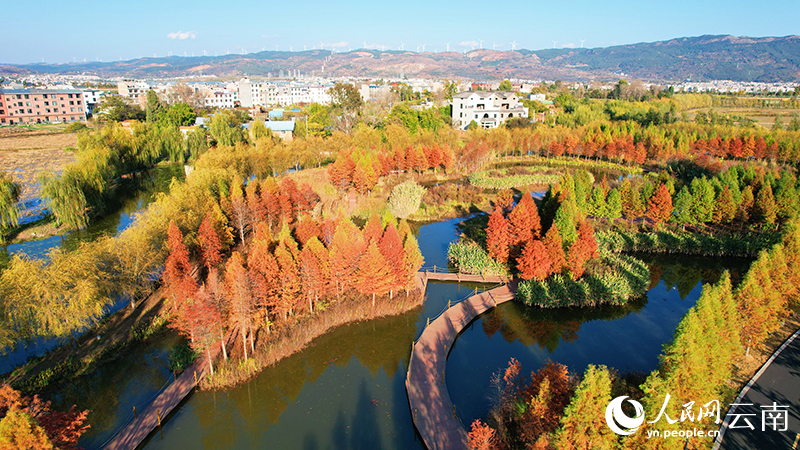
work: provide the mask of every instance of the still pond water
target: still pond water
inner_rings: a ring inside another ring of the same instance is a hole
[[[244,385],[221,392],[196,391],[178,407],[160,431],[153,433],[143,448],[147,449],[207,448],[371,449],[423,449],[410,417],[404,382],[412,340],[418,338],[428,318],[437,315],[448,303],[468,297],[476,286],[444,283],[430,283],[424,306],[400,316],[343,326],[315,340],[309,348],[264,371]],[[643,256],[652,268],[652,284],[646,298],[623,307],[563,310],[542,310],[509,303],[482,315],[460,335],[448,359],[446,383],[464,424],[485,416],[489,407],[488,395],[491,375],[507,365],[510,356],[521,360],[525,372],[536,370],[548,359],[568,365],[571,372],[582,372],[588,364],[605,364],[624,372],[648,372],[656,368],[663,344],[669,341],[681,317],[698,300],[703,284],[716,282],[723,270],[730,270],[735,281],[746,271],[750,260]],[[61,399],[67,404],[77,403],[80,408],[94,409],[90,419],[93,426],[79,444],[90,450],[100,448],[131,412],[132,405],[142,405],[172,376],[166,369],[166,348],[171,345],[166,337],[135,356],[141,363],[124,363],[124,370],[109,370],[113,375],[97,378],[95,389],[78,389]],[[446,245],[457,237],[456,225],[460,218],[421,226],[418,238],[428,265],[446,266]]]

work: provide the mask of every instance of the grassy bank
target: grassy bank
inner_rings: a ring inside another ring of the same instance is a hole
[[[204,389],[225,389],[245,382],[266,368],[306,348],[316,338],[339,326],[361,321],[375,320],[384,317],[402,314],[421,306],[424,299],[424,293],[414,292],[407,297],[402,293],[395,295],[394,299],[378,299],[374,308],[370,297],[363,297],[330,303],[325,308],[310,316],[302,316],[290,324],[274,330],[267,334],[262,331],[256,342],[255,352],[246,363],[239,355],[229,355],[228,361],[220,361],[215,364],[215,375],[201,379],[200,387]]]

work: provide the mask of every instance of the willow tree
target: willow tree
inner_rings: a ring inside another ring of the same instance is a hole
[[[14,181],[12,177],[4,172],[0,171],[0,243],[5,243],[4,238],[5,230],[18,224],[18,209],[17,205],[21,191],[21,185]]]

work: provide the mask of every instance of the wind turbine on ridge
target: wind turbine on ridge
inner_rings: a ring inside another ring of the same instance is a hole
[[[400,44],[400,50],[403,51],[404,51],[404,45],[405,45],[402,41]]]
[[[479,39],[479,48],[482,49],[482,44],[483,40],[481,39]]]
[[[446,45],[446,51],[448,52],[450,51],[449,48],[451,42],[447,42]]]
[[[552,41],[553,42],[553,46],[554,50],[556,47],[556,43],[559,41],[554,41],[556,40]]]
[[[580,48],[583,48],[584,46],[585,39],[581,39],[583,40],[580,40],[581,44]]]
[[[516,41],[511,42],[510,44],[512,47],[512,51],[515,51],[516,49],[516,45],[517,45]]]
[[[425,51],[425,46],[428,44],[421,44],[423,54]]]

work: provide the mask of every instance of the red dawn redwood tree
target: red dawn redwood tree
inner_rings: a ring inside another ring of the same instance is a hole
[[[299,262],[298,266],[302,285],[302,291],[308,302],[310,312],[314,312],[314,302],[318,301],[319,297],[325,294],[329,274],[327,255],[323,245],[316,237],[312,237],[300,253]]]
[[[394,290],[403,288],[405,277],[404,253],[403,244],[397,231],[393,223],[389,221],[378,244],[379,249],[381,253],[386,260],[391,270],[391,279],[390,298],[392,298]]]
[[[163,278],[169,297],[173,300],[173,309],[177,309],[180,304],[187,298],[193,295],[197,290],[197,283],[191,275],[191,266],[189,260],[189,251],[183,243],[183,236],[179,228],[175,225],[174,221],[170,221],[168,232],[168,240],[167,245],[170,251],[165,263]]]
[[[258,315],[263,315],[268,333],[270,330],[270,315],[277,309],[279,293],[281,286],[279,267],[270,249],[271,243],[267,236],[266,224],[260,223],[257,229],[248,258],[248,270],[255,302],[255,307],[260,311]]]
[[[300,287],[301,283],[300,279],[299,270],[290,250],[282,241],[275,250],[275,258],[280,270],[280,279],[281,283],[278,308],[283,314],[285,319],[288,313],[292,313],[300,297]]]
[[[667,222],[671,216],[673,207],[671,196],[665,184],[661,184],[650,199],[648,203],[648,208],[646,213],[647,217],[654,221],[657,227],[661,222]]]
[[[360,260],[366,248],[366,244],[359,229],[348,219],[339,219],[329,250],[329,257],[332,279],[335,283],[335,287],[337,291],[337,297],[349,290],[354,290],[357,286],[356,275]]]
[[[587,261],[597,256],[598,250],[593,230],[590,223],[585,219],[579,226],[577,239],[570,248],[568,259],[568,265],[572,278],[576,279],[582,276],[585,270],[585,265]]]
[[[521,246],[533,239],[532,225],[530,222],[530,215],[526,204],[520,201],[511,212],[508,216],[511,239],[511,245]]]
[[[553,274],[562,272],[566,266],[566,256],[562,244],[562,240],[556,224],[553,224],[545,235],[542,241],[546,249],[551,262],[550,273]]]
[[[358,283],[358,290],[363,294],[372,296],[372,304],[374,309],[376,295],[383,295],[389,292],[392,286],[391,268],[381,253],[376,242],[372,241],[367,248],[365,253],[359,262]]]
[[[280,222],[282,212],[279,193],[277,186],[272,178],[269,178],[263,182],[261,188],[261,201],[266,217],[264,218],[268,223],[271,230],[274,225]]]
[[[373,214],[368,221],[363,230],[363,234],[364,240],[367,245],[373,241],[378,242],[382,236],[384,229],[380,218],[377,214]]]
[[[212,303],[210,296],[205,288],[201,288],[193,297],[188,299],[177,312],[179,319],[171,324],[175,328],[182,334],[190,339],[190,346],[197,351],[206,351],[210,370],[212,376],[214,372],[210,349],[215,343],[223,337],[221,331],[221,313]]]
[[[496,431],[487,425],[482,423],[480,419],[476,419],[471,425],[471,430],[469,433],[469,441],[468,445],[470,450],[493,450],[497,448],[496,443]]]
[[[310,215],[306,214],[300,217],[300,222],[295,229],[295,235],[298,241],[301,245],[305,245],[307,241],[314,237],[320,237],[321,233],[319,225]]]
[[[225,297],[229,305],[229,309],[230,313],[229,318],[232,326],[239,329],[242,337],[243,348],[245,360],[248,361],[247,346],[247,337],[248,329],[251,333],[251,349],[254,350],[254,344],[252,340],[252,326],[253,300],[248,273],[244,266],[244,261],[240,253],[235,251],[232,254],[226,266],[225,277]]]
[[[23,396],[6,383],[0,386],[0,446],[4,448],[45,450],[55,448],[67,450],[75,450],[79,448],[77,444],[80,437],[90,426],[84,424],[88,416],[89,410],[79,411],[73,406],[66,412],[51,410],[51,402],[42,400],[38,395],[31,397]],[[5,445],[14,445],[9,448]]]
[[[517,264],[519,270],[522,278],[527,280],[534,279],[538,281],[544,280],[550,273],[552,263],[546,247],[540,240],[532,240],[525,243],[524,247]]]
[[[198,239],[200,246],[200,254],[203,264],[209,269],[218,265],[222,260],[222,243],[220,238],[212,223],[212,213],[210,210],[204,218],[198,231]]]
[[[510,237],[509,226],[508,222],[503,215],[500,208],[496,207],[493,211],[490,217],[487,228],[487,247],[488,255],[504,265],[507,262],[509,254]]]

